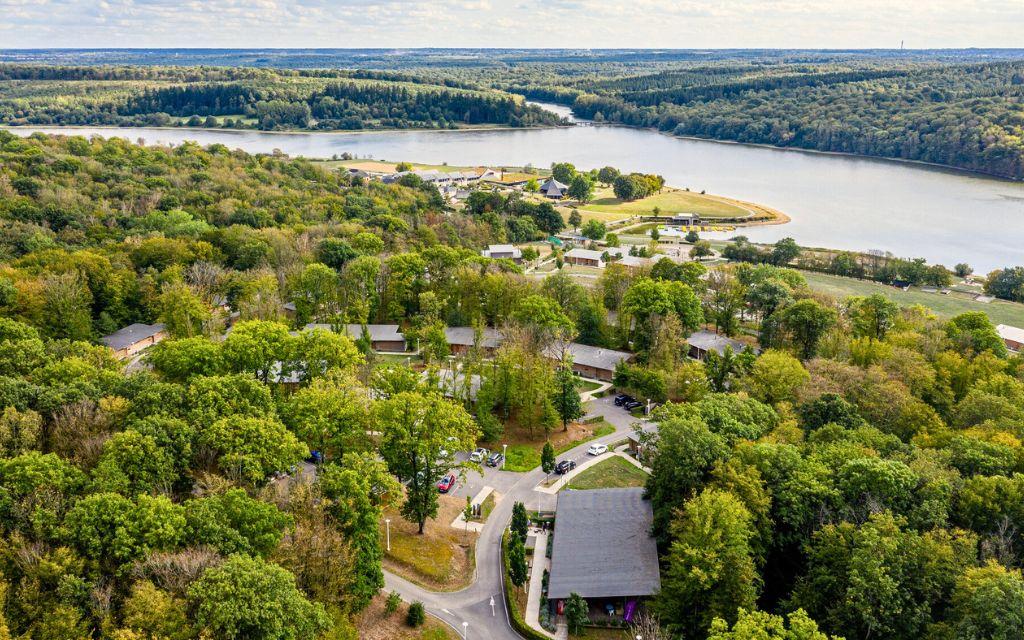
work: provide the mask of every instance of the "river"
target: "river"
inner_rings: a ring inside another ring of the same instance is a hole
[[[999,267],[1024,265],[1024,184],[907,163],[670,137],[653,131],[613,126],[578,126],[564,128],[461,131],[398,131],[363,133],[270,133],[249,131],[127,128],[83,128],[23,127],[7,129],[24,136],[34,131],[122,136],[151,143],[177,143],[192,139],[204,145],[217,142],[254,153],[275,151],[319,159],[347,152],[358,157],[462,165],[545,165],[566,160],[584,168],[612,165],[624,170],[663,174],[670,185],[752,201],[783,211],[793,219],[789,224],[745,229],[740,232],[756,241],[773,241],[789,235],[802,245],[857,250],[883,250],[901,257],[921,257],[950,266],[966,261],[980,274]]]

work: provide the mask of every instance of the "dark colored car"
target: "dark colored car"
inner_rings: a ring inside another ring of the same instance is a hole
[[[456,477],[454,473],[449,473],[440,479],[437,485],[438,489],[440,493],[446,493],[451,490],[454,486],[456,482]]]
[[[493,453],[487,460],[488,466],[493,467],[498,467],[504,462],[505,456],[500,453]]]
[[[614,402],[615,406],[623,406],[625,403],[636,400],[627,394],[620,394],[614,397]]]
[[[635,409],[643,407],[644,403],[634,400],[624,403],[623,407],[628,411],[631,411]]]
[[[563,460],[556,465],[555,470],[556,474],[564,474],[576,468],[576,462],[572,460]]]
[[[308,462],[317,465],[323,464],[323,456],[321,452],[317,450],[312,450],[309,457],[305,460]]]

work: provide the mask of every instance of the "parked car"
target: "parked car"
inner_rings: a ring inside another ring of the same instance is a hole
[[[590,446],[587,451],[587,455],[598,456],[603,454],[608,451],[608,445],[598,443]]]
[[[576,462],[572,460],[563,460],[558,463],[555,468],[555,472],[558,474],[564,474],[576,468]]]
[[[634,400],[624,404],[623,407],[628,411],[632,411],[635,409],[643,407],[644,403]]]
[[[487,460],[488,466],[492,467],[496,467],[501,466],[505,459],[505,457],[502,453],[493,453]]]
[[[305,460],[312,464],[319,465],[323,463],[323,456],[321,452],[317,450],[312,450],[309,457]]]
[[[470,456],[470,462],[480,463],[484,462],[488,457],[490,453],[488,449],[480,447],[474,450]]]
[[[437,485],[438,489],[440,493],[448,493],[454,486],[456,482],[456,477],[454,473],[449,473],[440,479]]]
[[[622,406],[626,403],[632,401],[636,401],[633,397],[627,394],[619,394],[615,396],[614,401],[615,406]]]

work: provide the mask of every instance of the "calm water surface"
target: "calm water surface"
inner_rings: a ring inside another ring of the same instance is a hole
[[[252,152],[280,151],[320,159],[347,152],[359,157],[463,165],[522,165],[547,166],[556,161],[570,161],[583,168],[611,165],[626,170],[664,174],[668,184],[761,203],[787,213],[793,221],[786,225],[745,229],[741,232],[756,241],[772,241],[790,235],[803,245],[859,250],[879,249],[904,257],[921,257],[950,266],[965,260],[979,272],[1012,265],[1024,265],[1024,184],[896,162],[674,138],[651,131],[609,126],[581,126],[555,129],[425,132],[337,133],[278,133],[132,128],[77,128],[75,134],[116,136],[153,143],[177,143],[192,139],[204,145],[217,142]],[[19,134],[72,132],[62,128],[28,127],[8,129]]]

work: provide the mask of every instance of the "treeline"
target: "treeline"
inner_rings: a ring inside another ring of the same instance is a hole
[[[584,92],[573,100],[573,111],[580,117],[658,129],[684,135],[930,162],[1017,179],[1024,178],[1024,143],[1021,132],[1024,121],[1024,65],[1018,61],[989,64],[898,66],[894,68],[836,70],[833,65],[823,70],[814,66],[762,72],[752,67],[747,74],[726,73],[710,79],[672,72],[617,81],[604,88],[599,81],[588,87],[573,83]]]
[[[516,127],[559,124],[560,118],[507,93],[462,89],[468,84],[443,78],[435,82],[421,77],[380,72],[302,71],[275,71],[247,69],[204,69],[99,67],[95,68],[23,67],[10,65],[0,68],[0,78],[11,81],[0,85],[0,121],[11,124],[163,126],[181,123],[178,119],[203,118],[205,126],[225,126],[268,130],[296,128],[342,129],[385,128],[438,128],[490,124]],[[110,81],[96,86],[95,80]]]

